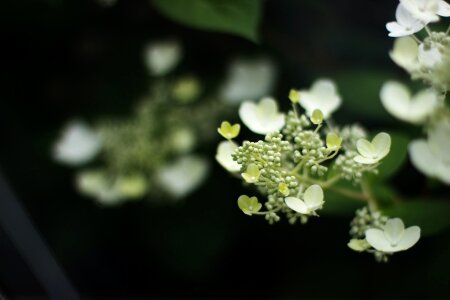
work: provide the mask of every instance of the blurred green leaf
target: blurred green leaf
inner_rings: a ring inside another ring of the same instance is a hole
[[[391,136],[391,148],[389,153],[382,161],[378,168],[379,172],[378,175],[374,176],[377,180],[385,180],[389,178],[397,172],[401,167],[405,161],[407,154],[407,147],[409,140],[406,136],[399,133],[394,133],[388,132]]]
[[[390,217],[399,217],[404,221],[406,226],[416,225],[421,227],[422,233],[424,235],[430,235],[438,233],[449,228],[450,226],[450,201],[423,199],[417,199],[412,201],[397,203],[397,204],[383,210],[384,214]]]
[[[353,199],[340,193],[336,192],[336,188],[337,189],[345,189],[357,193],[361,192],[358,188],[347,181],[341,180],[333,186],[335,190],[331,189],[327,190],[326,189],[323,209],[319,213],[320,215],[333,216],[349,217],[354,216],[355,210],[367,204],[361,200]]]
[[[176,22],[199,29],[223,32],[238,35],[254,42],[258,42],[258,27],[261,16],[261,9],[262,5],[260,0],[228,0],[224,1],[216,0],[152,0],[153,4],[160,13]]]
[[[355,69],[336,73],[331,76],[335,78],[339,91],[343,98],[342,110],[376,120],[393,120],[382,106],[379,94],[382,84],[393,77],[392,73],[376,70],[363,70]]]

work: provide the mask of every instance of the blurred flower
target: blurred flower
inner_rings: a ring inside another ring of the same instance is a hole
[[[251,197],[251,198],[246,195],[243,195],[238,198],[238,207],[246,214],[250,216],[254,213],[259,211],[262,207],[262,204],[258,202],[258,201],[257,197]]]
[[[322,112],[324,120],[325,119],[329,118],[332,113],[341,105],[341,99],[337,91],[336,85],[333,81],[326,79],[320,79],[315,81],[309,90],[304,90],[300,91],[300,99],[299,104],[305,109],[307,113],[310,117],[315,109],[318,109]]]
[[[271,98],[263,98],[260,102],[256,104],[252,102],[247,101],[242,103],[239,109],[239,115],[243,123],[252,131],[259,134],[267,134],[276,131],[280,130],[285,124],[285,118],[284,114],[278,112],[278,106],[276,101]]]
[[[358,252],[362,252],[366,250],[371,247],[369,243],[368,243],[366,239],[351,239],[349,243],[347,244],[349,248],[353,250]]]
[[[450,121],[446,120],[447,121],[441,121],[432,128],[429,133],[428,140],[423,139],[412,141],[409,146],[409,154],[412,162],[415,167],[427,176],[436,178],[450,185]]]
[[[180,44],[176,41],[160,41],[149,44],[145,47],[144,54],[144,60],[147,67],[151,75],[158,76],[163,76],[167,74],[171,71],[177,66],[181,59],[182,55],[182,49]]]
[[[174,198],[181,198],[190,193],[200,185],[206,177],[209,167],[207,161],[203,158],[192,155],[188,155],[178,159],[174,162],[163,167],[156,172],[157,180],[165,191]]]
[[[230,141],[223,141],[218,145],[217,152],[217,153],[215,157],[217,161],[220,164],[227,170],[230,172],[237,172],[241,170],[240,164],[233,160],[232,155],[232,154],[238,147],[234,142]]]
[[[303,196],[303,200],[296,197],[286,197],[285,200],[286,205],[291,209],[299,213],[309,215],[314,215],[316,210],[321,209],[324,203],[323,199],[324,197],[323,190],[319,185],[315,184],[307,188]]]
[[[390,152],[391,140],[389,134],[382,132],[374,137],[371,142],[365,139],[359,139],[357,142],[357,149],[360,154],[354,157],[354,161],[363,164],[372,164],[376,163],[386,156]]]
[[[184,76],[177,80],[174,85],[172,91],[172,97],[177,101],[181,103],[188,103],[193,101],[197,99],[201,92],[202,88],[200,81],[196,77],[192,76]]]
[[[401,2],[397,7],[396,12],[396,22],[390,22],[386,24],[386,29],[390,32],[388,36],[394,37],[398,37],[407,36],[415,33],[421,30],[425,27],[426,23],[418,19],[414,16],[411,13]]]
[[[401,5],[403,5],[408,12],[412,15],[412,17],[424,23],[425,25],[431,22],[436,22],[440,20],[438,15],[445,16],[449,16],[450,8],[448,4],[443,0],[400,0]]]
[[[193,130],[187,126],[185,127],[176,129],[171,133],[170,138],[171,149],[172,149],[177,153],[186,153],[192,150],[194,147],[196,143],[197,139]]]
[[[391,58],[395,63],[409,72],[414,71],[419,68],[418,55],[418,47],[417,43],[413,38],[409,37],[402,37],[396,39],[394,43],[394,48],[389,54]]]
[[[55,160],[61,163],[74,166],[85,164],[94,158],[98,153],[102,145],[102,141],[100,135],[87,126],[88,125],[81,121],[73,121],[67,125],[63,131],[60,139],[55,143],[53,156]]]
[[[324,118],[323,114],[320,109],[315,109],[312,113],[310,118],[312,123],[316,125],[318,125],[322,123]]]
[[[263,58],[250,60],[238,59],[232,62],[229,67],[227,79],[221,89],[221,97],[228,102],[232,104],[237,104],[247,99],[258,99],[269,94],[272,90],[276,76],[276,71],[273,64],[270,60]]]
[[[427,68],[433,68],[434,66],[442,61],[442,55],[438,48],[434,45],[432,45],[428,47],[423,44],[420,44],[418,50],[418,60],[421,65]]]
[[[379,251],[387,253],[392,253],[406,250],[416,244],[420,237],[420,229],[418,226],[414,226],[410,227],[405,230],[403,221],[398,218],[388,220],[383,230],[375,228],[368,229],[365,233],[367,242],[374,248]]]
[[[340,149],[342,142],[343,139],[333,132],[331,132],[327,134],[326,139],[326,144],[327,148],[334,150]]]
[[[381,101],[386,110],[392,115],[401,120],[417,124],[423,123],[426,119],[435,110],[438,103],[438,99],[436,93],[430,89],[423,90],[412,97],[406,86],[398,82],[390,81],[384,84],[380,92]]]

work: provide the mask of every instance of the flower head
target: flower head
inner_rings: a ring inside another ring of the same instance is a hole
[[[420,228],[417,226],[413,226],[406,229],[404,228],[404,224],[402,220],[398,218],[388,220],[383,230],[376,228],[367,229],[365,233],[367,242],[374,248],[379,251],[387,253],[392,253],[406,250],[410,248],[417,243],[420,237]]]
[[[102,141],[99,134],[88,127],[88,125],[81,121],[72,121],[64,130],[62,136],[57,142],[54,147],[54,159],[57,161],[65,164],[74,166],[84,164],[93,159],[98,153],[102,145]]]
[[[376,163],[386,156],[389,153],[391,144],[391,139],[389,134],[382,132],[374,137],[371,142],[365,139],[359,139],[357,142],[357,149],[360,154],[354,157],[354,161],[363,164],[372,164]]]
[[[286,197],[285,200],[286,205],[291,209],[299,213],[307,215],[316,215],[315,211],[322,208],[324,202],[323,200],[324,196],[322,188],[316,184],[310,186],[305,192],[303,196],[303,200],[296,197]]]
[[[144,53],[144,60],[147,67],[151,75],[158,76],[164,76],[175,68],[181,59],[182,53],[182,49],[180,44],[176,41],[161,41],[159,42],[155,42],[146,46]]]
[[[429,89],[423,90],[412,97],[407,87],[400,83],[393,81],[389,81],[384,84],[380,92],[381,101],[386,110],[392,115],[401,120],[418,124],[423,123],[426,119],[435,109],[438,103],[437,95],[433,90]]]
[[[246,172],[241,174],[244,179],[247,183],[253,183],[258,182],[260,175],[260,171],[256,164],[249,164],[247,167]]]
[[[239,109],[239,115],[243,123],[252,131],[256,133],[265,135],[272,132],[280,130],[285,124],[285,118],[284,114],[278,112],[278,107],[276,101],[271,98],[263,98],[260,102],[256,104],[252,102],[247,101],[242,103]]]
[[[337,88],[333,81],[326,79],[320,79],[315,81],[309,90],[304,90],[300,91],[301,96],[301,100],[299,103],[306,111],[310,117],[315,109],[319,109],[322,113],[325,120],[340,106],[341,102],[341,98],[337,92]]]
[[[259,211],[262,207],[262,204],[258,202],[258,201],[257,197],[248,197],[247,195],[243,195],[238,198],[238,207],[246,214],[250,216],[254,213]]]
[[[423,29],[426,24],[422,21],[413,16],[409,10],[401,3],[397,6],[396,13],[396,22],[390,22],[386,24],[386,29],[390,32],[389,36],[393,37],[397,37],[408,36],[413,34]]]
[[[220,134],[225,138],[229,140],[234,138],[237,137],[240,131],[240,124],[236,124],[232,125],[227,121],[223,121],[225,122],[222,122],[220,128],[217,129],[219,133]]]
[[[230,141],[223,141],[218,145],[217,152],[215,158],[224,168],[230,172],[237,172],[239,171],[241,167],[240,166],[237,162],[233,160],[232,156],[233,152],[239,147],[236,144]]]
[[[439,18],[438,14],[437,16],[439,5],[438,3],[443,0],[400,0],[400,5],[404,7],[412,17],[423,23],[425,25],[431,22],[438,22]]]

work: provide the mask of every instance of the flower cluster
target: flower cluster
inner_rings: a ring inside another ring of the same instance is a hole
[[[363,185],[364,173],[376,173],[378,166],[389,153],[391,145],[391,136],[383,132],[376,134],[370,141],[364,129],[356,125],[339,128],[331,125],[331,114],[340,106],[341,98],[334,83],[328,79],[320,79],[314,83],[309,90],[291,90],[289,97],[293,107],[287,114],[278,111],[277,102],[271,98],[264,98],[257,102],[243,102],[239,109],[239,115],[244,125],[254,133],[265,136],[256,142],[245,141],[239,146],[234,140],[240,133],[240,125],[223,122],[217,131],[227,140],[218,145],[216,159],[225,169],[241,177],[246,184],[254,185],[265,200],[260,201],[257,196],[242,195],[238,199],[238,206],[247,215],[263,215],[270,224],[280,221],[283,216],[292,224],[298,221],[305,224],[310,218],[318,217],[321,209],[326,208],[326,190],[331,189],[342,181],[349,181],[356,185]],[[369,229],[391,228],[389,221],[374,216],[381,214],[375,211],[374,199],[362,193],[357,195],[358,200],[366,200],[371,208],[371,213],[364,213],[370,217],[363,223],[354,220],[353,230],[355,239],[350,244],[366,245],[363,250],[375,249],[377,259],[381,261],[391,249],[379,247],[377,238],[372,238],[373,234]],[[411,246],[396,236],[399,240],[400,249],[405,250]],[[352,197],[352,193],[340,188],[336,190]],[[300,115],[298,104],[306,111]],[[367,230],[367,240],[362,241]],[[362,219],[363,212],[358,212]]]
[[[450,143],[450,110],[445,100],[447,93],[450,89],[450,25],[446,32],[434,31],[428,25],[438,22],[442,17],[450,17],[450,5],[443,0],[401,0],[397,8],[396,14],[397,22],[391,22],[386,25],[390,36],[399,37],[394,43],[394,47],[390,54],[393,61],[408,72],[413,80],[418,79],[423,81],[428,87],[412,95],[408,88],[401,83],[394,81],[389,81],[384,84],[380,92],[381,101],[386,110],[392,115],[402,121],[423,126],[428,135],[428,139],[420,139],[412,141],[409,146],[409,154],[412,162],[417,169],[427,176],[436,178],[445,183],[450,185],[450,170],[449,155],[447,150]],[[425,29],[426,35],[422,40],[414,34]]]

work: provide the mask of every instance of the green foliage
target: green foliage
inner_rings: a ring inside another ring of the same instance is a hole
[[[394,133],[390,132],[391,138],[391,148],[389,154],[384,158],[382,162],[378,168],[379,172],[377,176],[378,180],[385,180],[389,178],[397,172],[401,167],[405,161],[407,154],[407,148],[409,140],[406,136],[399,133]]]
[[[392,217],[400,217],[408,226],[413,225],[417,225],[421,227],[423,235],[430,235],[438,233],[447,229],[450,227],[450,202],[448,201],[428,199],[416,199],[416,200],[398,203],[397,204],[383,210],[383,214]]]
[[[262,5],[260,0],[229,0],[225,1],[213,0],[152,0],[153,4],[160,13],[174,21],[178,22],[184,25],[199,29],[229,33],[243,37],[254,42],[258,42],[258,33],[257,31],[261,15],[261,9]]]

